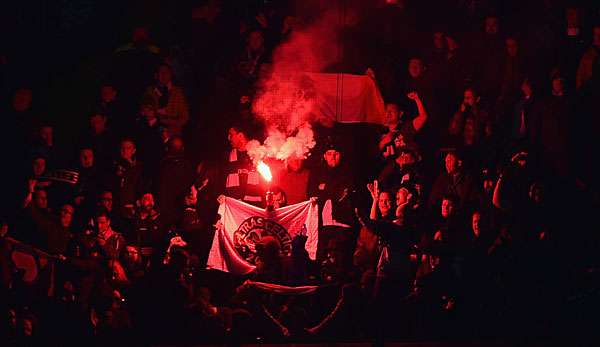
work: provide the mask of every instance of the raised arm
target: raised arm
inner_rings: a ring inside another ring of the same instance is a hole
[[[376,180],[372,183],[367,184],[367,187],[371,195],[372,199],[372,204],[370,212],[370,219],[375,220],[377,219],[378,199],[379,194],[378,181]]]
[[[412,122],[414,128],[416,132],[420,131],[426,122],[428,117],[428,115],[422,102],[422,101],[419,96],[416,92],[412,92],[407,94],[407,98],[414,100],[417,106],[418,111],[418,115],[417,116]]]
[[[495,207],[499,209],[503,209],[503,207],[500,196],[501,196],[502,184],[502,174],[501,174],[498,179],[495,186],[493,194],[492,202]]]

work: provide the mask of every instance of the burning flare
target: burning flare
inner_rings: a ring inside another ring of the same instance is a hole
[[[263,162],[264,161],[259,161],[259,162],[256,167],[258,171],[267,182],[269,182],[272,180],[272,176],[271,171],[268,165]]]

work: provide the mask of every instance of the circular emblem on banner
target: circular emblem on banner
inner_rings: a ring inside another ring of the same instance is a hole
[[[269,219],[262,217],[250,217],[242,222],[233,235],[234,246],[237,252],[249,262],[254,265],[257,251],[256,245],[260,243],[262,238],[266,236],[270,236],[276,239],[279,243],[281,247],[281,251],[283,255],[291,255],[291,237],[286,229],[279,224]]]

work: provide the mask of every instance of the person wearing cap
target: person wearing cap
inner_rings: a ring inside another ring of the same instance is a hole
[[[401,184],[422,184],[422,175],[418,167],[418,162],[421,160],[419,154],[415,147],[407,146],[399,148],[395,156],[393,161],[389,161],[380,173],[378,179],[382,188],[386,189],[390,189]]]
[[[319,240],[317,250],[317,262],[323,260],[328,245],[331,240],[335,240],[335,251],[338,259],[342,259],[341,267],[350,266],[357,235],[357,231],[354,212],[350,202],[354,184],[354,178],[351,171],[343,162],[343,157],[338,139],[330,138],[326,146],[322,163],[311,172],[308,185],[309,197],[318,197],[319,213]]]

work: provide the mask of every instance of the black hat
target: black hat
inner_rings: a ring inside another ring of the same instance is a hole
[[[334,135],[330,135],[325,139],[324,152],[326,152],[329,150],[335,150],[339,152],[341,152],[342,146],[341,147],[341,142],[339,137]]]

